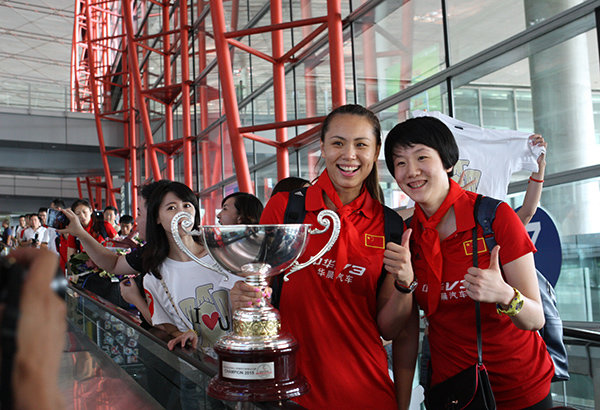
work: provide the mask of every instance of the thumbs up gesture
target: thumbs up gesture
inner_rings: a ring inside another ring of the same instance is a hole
[[[403,234],[401,244],[390,242],[387,241],[383,261],[386,271],[394,276],[394,279],[404,286],[408,286],[414,279],[414,275],[411,262],[411,256],[409,244],[412,231],[412,229],[407,229]]]
[[[490,264],[487,269],[482,269],[474,267],[469,267],[465,276],[463,285],[466,291],[467,295],[476,301],[491,303],[504,303],[508,291],[512,295],[514,292],[511,286],[504,281],[500,268],[499,257],[500,246],[496,245],[492,250]]]

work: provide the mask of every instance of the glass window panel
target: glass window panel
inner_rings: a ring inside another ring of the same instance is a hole
[[[599,161],[592,90],[597,89],[600,82],[598,66],[596,31],[592,30],[535,53],[526,58],[484,75],[461,88],[478,89],[481,94],[481,108],[484,126],[491,128],[517,129],[530,132],[534,131],[543,135],[549,145],[549,157],[547,173],[560,172],[597,164]],[[544,38],[536,42],[543,44]],[[464,77],[470,76],[465,72]]]
[[[256,171],[256,186],[255,195],[260,199],[263,204],[266,204],[271,195],[271,191],[274,186],[278,181],[277,174],[277,164],[273,163]]]
[[[466,122],[477,125],[481,125],[479,93],[479,89],[464,87],[463,88],[457,89],[453,91],[454,105],[454,111],[455,109],[454,117]]]
[[[359,103],[368,105],[394,94],[410,85],[427,78],[444,67],[444,50],[440,2],[436,0],[425,0],[417,2],[412,1],[403,3],[394,1],[383,2],[354,23],[355,53],[357,83],[359,88],[357,91]]]
[[[451,64],[455,64],[526,29],[523,0],[506,0],[502,1],[488,0],[447,0],[448,28]]]
[[[313,181],[320,173],[323,170],[321,158],[319,141],[317,140],[298,150],[299,156],[299,161],[300,177]]]
[[[514,95],[512,90],[484,89],[480,90],[481,97],[483,126],[487,128],[504,129],[516,129],[516,123],[514,101]]]
[[[259,163],[267,159],[269,159],[276,155],[276,148],[270,145],[265,144],[261,143],[255,143],[256,155],[256,163]],[[277,140],[276,139],[276,130],[266,130],[268,131],[263,131],[255,133],[255,134],[273,141]]]

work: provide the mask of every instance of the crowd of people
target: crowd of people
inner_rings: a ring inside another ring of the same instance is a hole
[[[431,117],[414,118],[398,124],[388,134],[384,145],[379,120],[370,110],[358,105],[344,105],[330,112],[320,128],[320,149],[325,168],[314,182],[292,177],[279,182],[265,206],[253,194],[237,192],[223,198],[217,220],[222,224],[283,224],[291,192],[302,188],[305,196],[304,223],[316,226],[318,213],[326,208],[335,211],[341,219],[340,235],[335,245],[319,260],[295,274],[278,291],[282,328],[298,340],[297,366],[312,386],[309,392],[293,400],[306,408],[409,408],[419,340],[419,308],[425,313],[431,354],[431,386],[440,384],[476,362],[475,301],[481,305],[484,360],[498,409],[551,409],[550,384],[554,368],[545,345],[537,331],[544,323],[533,257],[536,250],[524,227],[540,201],[546,156],[538,158],[539,170],[532,174],[524,205],[518,215],[504,202],[499,208],[493,225],[498,247],[480,254],[477,268],[464,244],[483,235],[472,214],[477,195],[462,188],[452,178],[459,151],[452,133],[442,121]],[[148,326],[158,327],[169,335],[168,347],[210,349],[217,339],[231,329],[233,310],[258,304],[263,294],[234,275],[224,276],[199,265],[176,245],[171,232],[171,220],[178,212],[188,212],[196,229],[200,224],[199,200],[186,184],[162,180],[144,185],[139,191],[137,220],[123,214],[116,223],[117,210],[109,206],[101,216],[85,200],[77,200],[69,209],[57,200],[50,205],[66,215],[70,223],[63,229],[46,228],[44,211],[21,217],[15,230],[3,222],[2,242],[12,247],[47,247],[67,257],[84,251],[96,267],[124,277],[119,286],[122,298],[137,308]],[[387,169],[415,205],[412,218],[401,223],[404,234],[397,240],[386,243],[385,207],[376,164],[383,144]],[[181,238],[194,256],[209,265],[213,262],[199,238],[185,235]],[[299,262],[304,262],[325,244],[326,238],[311,238]],[[136,230],[141,242],[130,243],[130,253],[119,254],[104,245],[111,243],[126,244]],[[393,340],[393,381],[389,376],[384,340]],[[449,286],[455,288],[459,298],[444,297]],[[546,146],[540,135],[533,135],[532,144]]]

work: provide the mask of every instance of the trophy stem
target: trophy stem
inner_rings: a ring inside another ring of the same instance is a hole
[[[247,275],[244,281],[249,285],[260,289],[261,293],[260,303],[258,304],[258,308],[264,308],[268,306],[264,296],[265,294],[265,290],[268,285],[267,277],[267,273],[271,267],[269,264],[261,263],[250,263],[242,266],[243,275]]]

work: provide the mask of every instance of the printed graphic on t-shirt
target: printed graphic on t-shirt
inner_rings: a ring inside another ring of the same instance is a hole
[[[478,169],[472,169],[466,168],[470,165],[470,161],[466,159],[459,159],[454,167],[454,174],[452,178],[454,181],[458,183],[460,187],[468,191],[476,192],[480,182],[482,174],[482,171]]]
[[[210,347],[226,332],[230,329],[231,319],[228,302],[228,294],[227,290],[222,289],[213,292],[213,284],[206,284],[196,288],[194,297],[184,299],[179,302],[179,307],[193,324],[193,328],[199,334],[199,346],[204,347]]]
[[[447,301],[463,299],[467,298],[466,288],[464,286],[464,280],[458,280],[454,281],[448,282],[443,282],[441,287],[440,300],[443,301]]]
[[[361,277],[366,272],[366,268],[362,266],[351,264],[347,264],[335,278],[335,267],[336,261],[331,259],[324,258],[320,258],[312,265],[317,267],[317,274],[322,278],[331,280],[335,280],[341,283],[351,284],[357,277]]]

